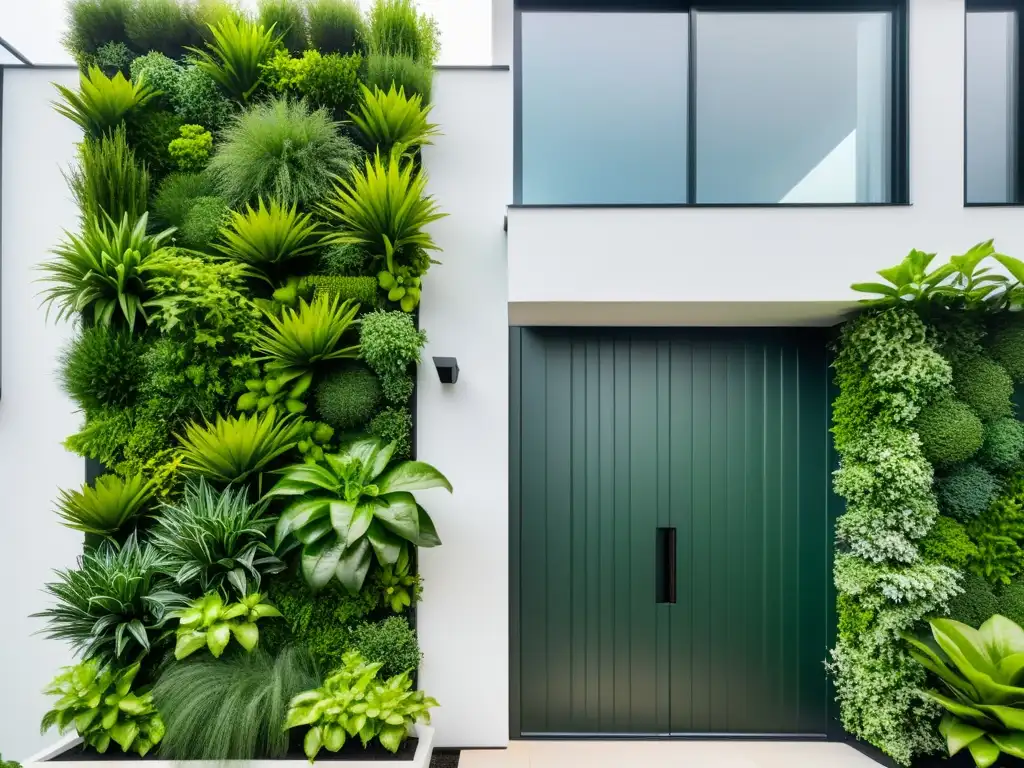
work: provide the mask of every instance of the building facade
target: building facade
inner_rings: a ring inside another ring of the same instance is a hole
[[[526,735],[835,735],[824,661],[832,638],[831,544],[835,505],[829,486],[827,339],[858,299],[850,287],[916,248],[948,256],[994,236],[1001,252],[1024,255],[1017,40],[1024,9],[1016,0],[973,4],[964,0],[788,0],[615,3],[598,0],[434,0],[446,50],[435,83],[433,118],[444,134],[423,151],[431,191],[449,216],[432,227],[443,250],[421,307],[428,355],[457,357],[459,382],[443,386],[429,362],[419,370],[417,453],[446,472],[457,493],[427,497],[445,544],[420,558],[427,591],[418,612],[423,686],[439,699],[438,746],[497,747]],[[46,321],[33,285],[35,266],[77,217],[61,174],[73,158],[74,126],[51,110],[52,82],[73,85],[78,74],[57,58],[55,18],[8,6],[0,14],[0,33],[16,52],[3,60],[0,460],[6,539],[46,545],[9,548],[0,575],[13,585],[0,651],[12,664],[0,743],[12,757],[25,757],[43,743],[35,728],[45,703],[40,690],[64,659],[59,645],[33,635],[48,573],[77,556],[78,538],[45,514],[57,489],[82,482],[83,462],[60,447],[79,419],[52,376],[69,328]]]

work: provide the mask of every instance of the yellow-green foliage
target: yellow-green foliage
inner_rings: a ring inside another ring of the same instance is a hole
[[[969,537],[966,530],[962,524],[948,517],[940,516],[936,520],[931,530],[918,544],[921,556],[927,561],[946,565],[961,571],[970,559],[977,556],[978,550]]]
[[[1014,576],[1024,572],[1024,550],[1020,545],[1024,538],[1024,475],[1019,474],[1009,480],[1005,491],[977,518],[968,526],[968,531],[978,548],[978,555],[971,561],[970,568],[993,584],[1009,584]]]
[[[213,135],[201,125],[187,124],[180,127],[180,137],[169,142],[168,151],[181,171],[199,171],[204,168],[212,150],[213,144]]]
[[[314,296],[319,293],[325,294],[332,298],[337,297],[342,300],[352,299],[358,303],[361,311],[367,311],[376,308],[378,304],[378,293],[377,280],[372,277],[349,277],[317,275],[308,277],[306,282],[314,288]]]

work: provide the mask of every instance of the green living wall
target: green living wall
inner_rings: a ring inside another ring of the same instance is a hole
[[[59,88],[55,108],[84,129],[77,161],[65,174],[82,216],[40,270],[50,314],[76,323],[77,333],[60,360],[60,381],[83,415],[83,427],[65,446],[104,467],[96,481],[60,493],[55,509],[62,523],[85,534],[83,557],[45,586],[54,604],[40,614],[50,636],[67,641],[81,661],[59,673],[48,691],[56,697],[42,727],[78,731],[88,751],[151,752],[172,760],[277,757],[302,748],[311,760],[322,750],[409,750],[408,735],[437,703],[413,686],[420,653],[410,615],[422,589],[415,565],[417,547],[440,545],[434,523],[413,492],[450,484],[436,468],[413,457],[413,378],[427,336],[417,323],[422,283],[438,248],[425,227],[443,215],[426,190],[419,150],[437,130],[429,121],[431,80],[438,49],[437,27],[408,0],[377,0],[365,14],[354,0],[264,0],[252,16],[221,0],[70,0],[67,45],[82,68],[79,89]]]
[[[1024,263],[995,252],[990,242],[931,270],[933,255],[914,251],[898,266],[878,272],[886,282],[855,285],[855,289],[876,294],[861,314],[843,326],[834,365],[839,394],[834,404],[834,442],[841,459],[833,487],[846,501],[846,512],[837,522],[835,576],[838,599],[838,637],[829,667],[834,676],[843,725],[850,733],[879,747],[902,765],[934,751],[968,752],[980,767],[1024,757],[1024,629],[1024,497],[1024,429],[1012,401],[1015,385],[1024,382],[1024,322],[1018,312],[1024,299]]]

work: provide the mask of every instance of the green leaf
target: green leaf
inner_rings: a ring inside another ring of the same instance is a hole
[[[381,743],[389,752],[396,753],[404,740],[406,736],[406,730],[404,726],[396,726],[388,725],[381,729],[378,738]]]
[[[343,747],[346,740],[346,734],[345,729],[338,725],[328,724],[323,727],[323,744],[326,749],[332,752],[337,752]]]
[[[310,762],[313,762],[323,743],[322,738],[322,732],[320,727],[311,727],[304,738],[304,751]]]
[[[331,524],[338,538],[342,542],[348,542],[351,523],[355,512],[355,503],[339,499],[329,501]]]
[[[344,587],[353,595],[358,594],[361,589],[370,565],[372,548],[368,540],[364,537],[355,545],[347,549],[338,564],[336,572],[337,577]]]
[[[347,541],[347,546],[351,546],[364,536],[374,518],[374,514],[375,504],[372,502],[359,504],[355,509],[349,529]]]
[[[986,735],[975,740],[968,744],[968,748],[976,764],[977,768],[989,768],[995,763],[999,756],[1000,750]]]
[[[231,635],[230,626],[225,623],[217,623],[207,631],[207,644],[212,654],[215,658],[219,658],[229,643]]]
[[[376,481],[380,494],[402,491],[413,491],[441,487],[452,493],[452,486],[445,476],[432,466],[424,462],[416,461],[406,461],[395,465],[382,474]]]
[[[1024,261],[1015,258],[1004,254],[996,253],[992,256],[1019,282],[1024,283]]]
[[[418,546],[427,548],[440,546],[442,542],[439,537],[432,519],[424,508],[417,505],[419,524],[419,537],[414,543]]]
[[[193,631],[184,634],[178,635],[174,652],[176,660],[181,660],[187,657],[196,651],[206,646],[207,642],[206,631]]]
[[[383,566],[395,565],[402,550],[402,541],[375,520],[368,529],[367,536],[376,554],[379,563]]]
[[[947,741],[947,748],[950,756],[954,756],[962,749],[985,734],[984,730],[951,717],[947,716],[948,720],[944,718],[940,731],[945,737]]]
[[[329,535],[304,548],[301,560],[302,572],[307,582],[313,590],[318,590],[324,587],[336,573],[344,551],[344,544],[334,535]]]
[[[121,748],[125,752],[129,751],[133,742],[139,734],[139,726],[133,721],[121,722],[109,729],[110,736]]]
[[[958,717],[969,718],[981,723],[987,723],[992,721],[984,712],[972,706],[931,691],[923,691],[921,695],[939,704],[945,709]]]
[[[251,651],[256,647],[259,637],[259,631],[256,623],[247,622],[245,623],[235,623],[230,625],[230,631],[238,643],[247,651]]]
[[[900,292],[890,286],[879,283],[867,282],[857,283],[851,285],[851,289],[858,292],[877,294],[881,294],[896,299],[900,297]]]
[[[1020,759],[1024,759],[1024,733],[1015,731],[1008,734],[992,733],[988,734],[989,737],[1001,751],[1012,756]]]
[[[410,492],[391,492],[377,498],[374,509],[374,517],[394,533],[411,542],[415,542],[419,535],[419,513],[415,499]]]
[[[313,498],[309,499],[300,499],[289,506],[277,521],[275,536],[276,546],[280,546],[289,534],[318,520],[327,517],[329,513],[328,499]]]

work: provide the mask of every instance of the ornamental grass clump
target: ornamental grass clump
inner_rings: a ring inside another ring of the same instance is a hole
[[[361,53],[365,52],[367,34],[364,16],[357,0],[311,0],[307,3],[308,31],[311,46],[322,53],[334,53],[345,55]]]
[[[135,153],[128,144],[124,127],[119,125],[113,132],[106,133],[98,139],[85,139],[79,146],[77,167],[66,177],[84,221],[89,222],[107,216],[116,222],[126,216],[134,222],[146,213],[149,202],[150,178],[146,166],[137,159]]]

